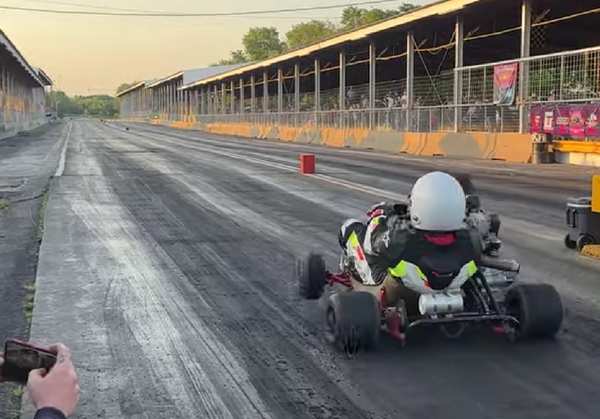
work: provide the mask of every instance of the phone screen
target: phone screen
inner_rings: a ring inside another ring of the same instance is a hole
[[[25,384],[27,383],[29,372],[35,369],[44,368],[48,370],[53,367],[56,361],[56,356],[48,351],[23,342],[7,341],[6,343],[4,357],[4,365],[2,369],[3,378],[8,381]]]

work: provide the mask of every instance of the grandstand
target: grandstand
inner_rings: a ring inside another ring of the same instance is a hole
[[[600,21],[600,6],[596,0],[446,0],[259,62],[243,65],[178,86],[167,98],[166,112],[156,115],[148,107],[142,110],[146,118],[157,116],[155,123],[176,124],[215,131],[211,126],[238,126],[233,131],[226,129],[223,133],[238,133],[240,126],[301,128],[306,127],[412,133],[463,132],[523,134],[538,130],[560,135],[565,138],[600,138],[594,127],[571,129],[565,121],[574,112],[593,120],[600,100],[600,37],[594,29]],[[543,119],[548,119],[548,111],[553,115],[545,130]],[[513,141],[522,137],[502,136]]]

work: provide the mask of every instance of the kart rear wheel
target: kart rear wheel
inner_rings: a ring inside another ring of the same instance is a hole
[[[311,253],[305,260],[299,262],[298,267],[299,293],[303,298],[311,300],[320,298],[323,292],[326,282],[326,269],[323,257],[319,254]]]
[[[360,349],[368,351],[375,349],[378,341],[381,328],[381,315],[378,302],[372,294],[366,292],[352,291],[334,293],[330,298],[326,314],[328,340],[340,350],[353,353]]]
[[[507,293],[505,301],[505,305],[507,309],[507,313],[513,316],[519,321],[514,338],[519,340],[541,338],[552,338],[558,333],[561,327],[564,315],[563,305],[560,296],[557,291],[552,285],[546,284],[518,284],[510,288]]]

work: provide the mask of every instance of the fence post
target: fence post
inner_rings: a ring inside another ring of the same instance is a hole
[[[317,57],[314,62],[315,92],[315,124],[318,128],[319,124],[319,113],[321,109],[321,72],[320,61]]]
[[[300,125],[300,114],[299,116],[300,108],[300,65],[297,61],[294,65],[294,106],[296,117],[295,125],[298,126]]]
[[[411,112],[413,108],[414,100],[414,59],[415,45],[413,33],[409,32],[407,35],[407,63],[406,72],[407,76],[406,83],[406,99],[405,128],[406,132],[411,130]]]
[[[373,130],[374,126],[374,115],[376,92],[376,46],[374,42],[369,43],[369,129]]]
[[[455,37],[456,41],[454,83],[454,106],[455,104],[454,113],[454,131],[459,132],[461,128],[462,112],[461,103],[462,105],[463,87],[463,76],[461,68],[463,67],[464,61],[463,52],[464,48],[464,21],[461,15],[456,18]]]
[[[344,50],[342,49],[339,54],[339,106],[340,114],[339,112],[340,120],[340,128],[344,128],[345,124],[345,116],[344,118],[346,107],[346,55]]]
[[[528,121],[526,102],[529,98],[529,63],[525,60],[521,60],[520,64],[519,75],[519,132],[521,133],[525,133],[527,129]],[[522,0],[521,15],[521,59],[530,57],[531,22],[531,0]]]

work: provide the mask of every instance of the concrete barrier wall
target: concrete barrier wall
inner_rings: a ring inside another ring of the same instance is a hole
[[[526,163],[530,161],[532,152],[531,137],[527,134],[463,133],[418,133],[387,131],[370,131],[366,129],[340,129],[327,127],[323,128],[305,127],[301,128],[284,126],[267,126],[244,124],[207,124],[198,128],[211,133],[277,140],[301,143],[324,145],[334,147],[342,147],[377,150],[398,153],[427,156],[459,157],[504,160],[514,162]],[[193,121],[175,124],[181,128],[195,128]]]
[[[415,155],[474,158],[526,163],[530,162],[532,151],[531,135],[527,134],[470,132],[466,133],[421,133],[386,131],[374,131],[351,128],[342,129],[327,127],[301,127],[243,124],[201,124],[192,116],[186,117],[181,121],[169,121],[160,114],[159,118],[149,120],[131,118],[126,120],[134,122],[147,122],[157,125],[164,125],[181,129],[198,129],[209,133],[252,138],[277,140],[290,142],[350,148],[367,149]]]

